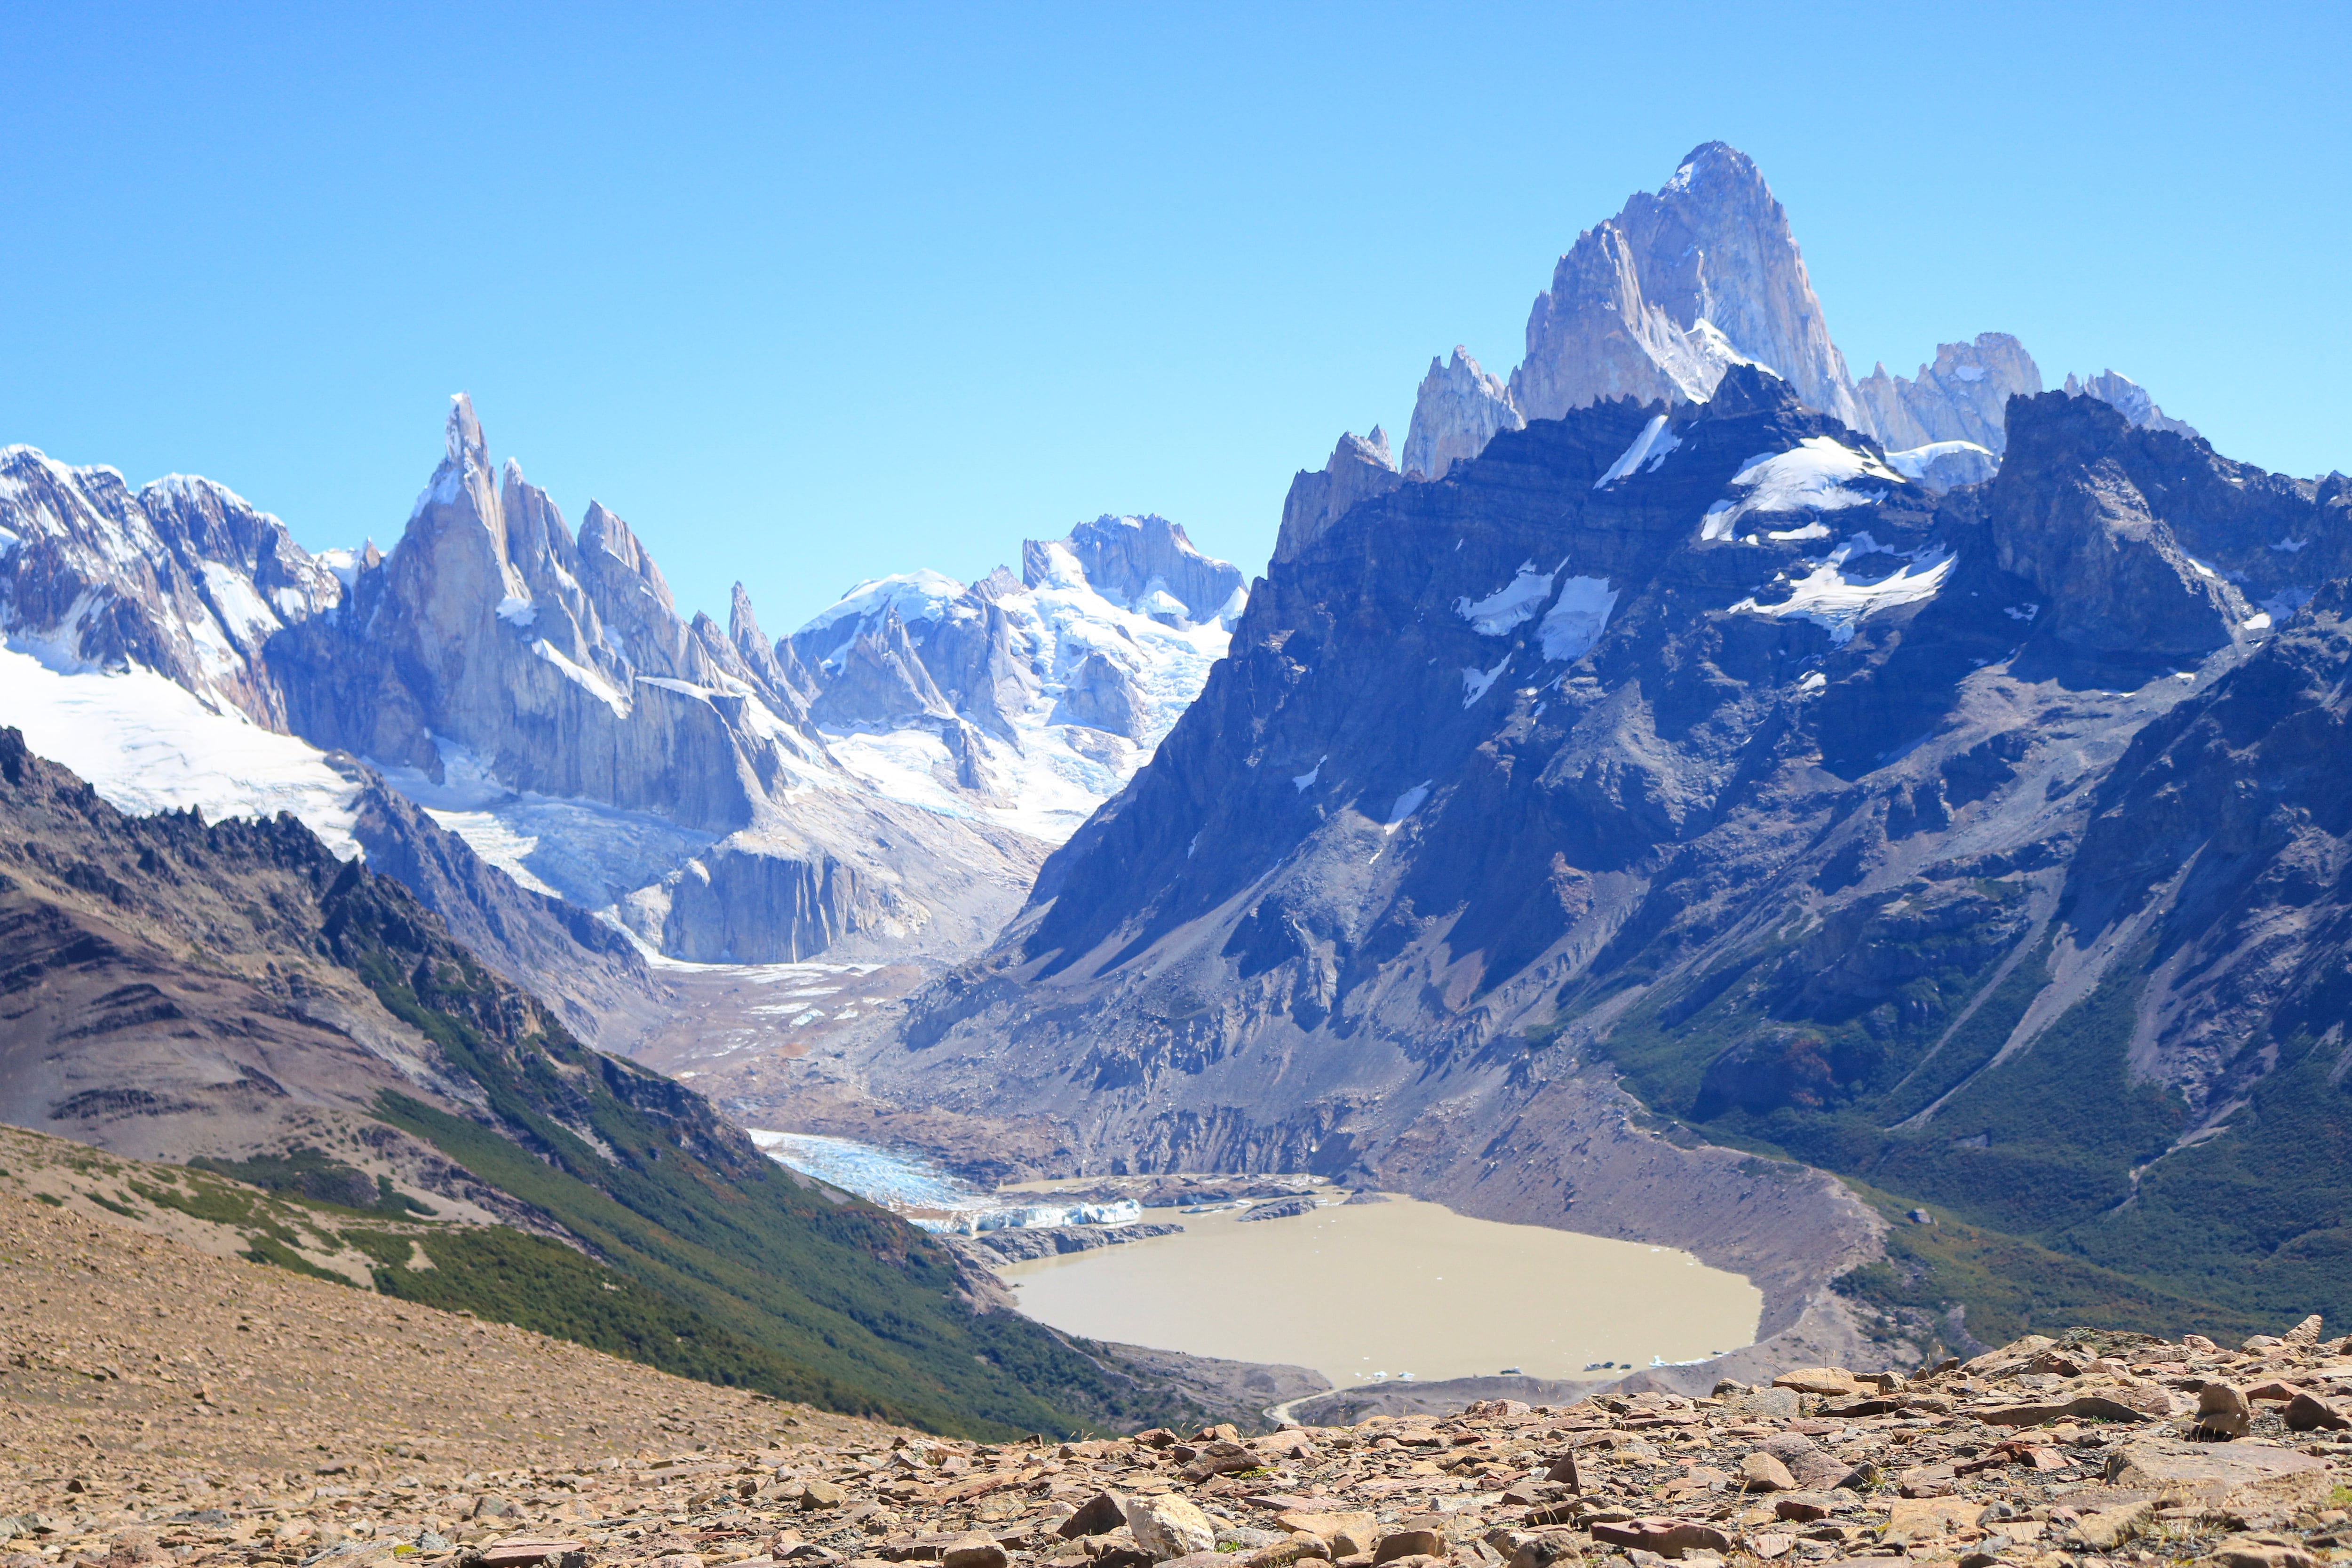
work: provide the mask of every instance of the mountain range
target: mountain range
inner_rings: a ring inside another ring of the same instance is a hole
[[[1163,518],[1102,516],[971,584],[921,572],[862,582],[793,635],[770,638],[739,584],[726,625],[681,613],[641,539],[593,502],[575,531],[454,399],[439,461],[393,550],[311,552],[227,489],[0,451],[0,601],[12,821],[5,894],[33,953],[1,985],[29,999],[0,1028],[10,1120],[148,1156],[255,1164],[323,1146],[385,1204],[440,1205],[625,1270],[793,1389],[935,1423],[1138,1421],[1186,1397],[1000,1310],[915,1232],[784,1179],[724,1119],[915,1145],[974,1175],[1305,1170],[1438,1199],[1464,1212],[1683,1247],[1764,1289],[1759,1345],[1683,1376],[1969,1352],[2063,1319],[2164,1328],[2266,1323],[2352,1281],[2341,1218],[2347,833],[2338,796],[2352,480],[2290,479],[2232,461],[2112,371],[2053,390],[2013,336],[1946,344],[1912,377],[1850,377],[1781,207],[1745,155],[1710,142],[1561,257],[1507,379],[1457,349],[1422,381],[1401,464],[1377,427],[1292,481],[1264,577],[1203,556]],[[751,1052],[683,1087],[624,1058],[676,1014],[679,977],[818,959],[908,964],[920,989],[855,1019],[780,1077]],[[903,1299],[937,1357],[888,1326]]]

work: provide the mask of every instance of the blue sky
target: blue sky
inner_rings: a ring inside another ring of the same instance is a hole
[[[724,615],[729,583],[745,579],[771,634],[793,627],[858,578],[927,565],[967,579],[1101,510],[1159,510],[1250,570],[1264,563],[1292,470],[1321,463],[1341,428],[1403,430],[1427,359],[1460,342],[1499,374],[1517,361],[1528,305],[1573,237],[1712,137],[1755,155],[1790,212],[1834,333],[1858,376],[1878,360],[1909,374],[1937,342],[1997,328],[2021,335],[2050,379],[2114,366],[2236,457],[2302,475],[2351,466],[2352,254],[2352,6],[1027,6],[0,5],[0,130],[10,235],[0,246],[0,437],[144,479],[172,469],[209,474],[286,518],[307,545],[394,541],[436,458],[446,394],[469,389],[492,442],[577,517],[593,495],[638,528],[687,607]]]

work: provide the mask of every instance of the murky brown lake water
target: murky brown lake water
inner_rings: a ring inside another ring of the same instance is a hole
[[[1468,1218],[1434,1204],[1393,1197],[1381,1204],[1326,1206],[1310,1215],[1242,1223],[1237,1212],[1192,1215],[1149,1211],[1185,1225],[1185,1233],[1008,1266],[999,1270],[1034,1318],[1082,1336],[1224,1358],[1311,1366],[1343,1388],[1410,1372],[1417,1381],[1496,1373],[1512,1367],[1536,1377],[1581,1376],[1590,1362],[1690,1361],[1749,1344],[1759,1323],[1761,1293],[1743,1278],[1701,1266],[1689,1254],[1545,1227]]]

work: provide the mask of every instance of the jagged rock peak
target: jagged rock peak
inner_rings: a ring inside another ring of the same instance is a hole
[[[1463,345],[1455,345],[1450,361],[1432,360],[1430,369],[1419,387],[1403,457],[1404,473],[1433,480],[1442,478],[1453,464],[1476,456],[1497,431],[1524,428],[1526,421],[1502,379],[1484,371]]]
[[[764,644],[765,639],[756,618],[749,594],[743,583],[739,580],[733,584],[730,595],[730,613],[728,634],[730,640],[740,646],[747,644]]]
[[[2137,384],[2110,369],[2095,377],[2081,379],[2069,374],[2063,389],[2068,396],[2088,396],[2117,408],[2133,426],[2168,432],[2195,439],[2200,434],[2190,425],[2165,415],[2147,392]]]
[[[2008,333],[1984,332],[1972,342],[1939,344],[1934,363],[1921,365],[1916,379],[1890,376],[1883,363],[1855,387],[1856,399],[1883,444],[1891,450],[1905,450],[1946,442],[1969,442],[1999,456],[2006,447],[2005,412],[2011,396],[2037,395],[2043,390],[2040,370],[2019,340]]]
[[[1081,568],[1086,584],[1112,603],[1159,620],[1202,624],[1238,611],[1238,600],[1247,580],[1232,563],[1206,556],[1193,546],[1182,527],[1157,515],[1128,516],[1106,514],[1076,527],[1061,542],[1024,541],[1024,581],[1033,589],[1056,576],[1055,555],[1066,555]]]
[[[1395,489],[1405,479],[1391,465],[1383,432],[1375,426],[1376,441],[1343,432],[1323,471],[1301,470],[1296,474],[1286,498],[1273,561],[1288,561],[1360,500]]]
[[[476,468],[488,472],[489,466],[486,440],[467,394],[462,392],[451,395],[451,407],[445,428],[445,447],[447,461],[462,468],[469,461]]]
[[[1510,380],[1511,402],[1528,418],[1549,418],[1610,396],[1689,401],[1707,396],[1728,365],[1745,360],[1762,364],[1790,383],[1805,404],[1856,427],[1864,426],[1843,357],[1834,346],[1784,211],[1750,158],[1720,142],[1695,148],[1658,193],[1634,195],[1618,216],[1583,233],[1556,268],[1552,289],[1538,298],[1528,324],[1527,358]]]

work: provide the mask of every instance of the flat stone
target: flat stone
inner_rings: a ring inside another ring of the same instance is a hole
[[[2318,1560],[2296,1540],[2282,1535],[2242,1533],[2223,1538],[2208,1556],[2200,1561],[2219,1568],[2316,1568]]]
[[[1880,1536],[1885,1543],[1908,1543],[1938,1538],[1973,1522],[1982,1505],[1967,1499],[1951,1497],[1896,1500],[1893,1504],[1889,1519]]]
[[[815,1511],[835,1509],[841,1506],[846,1499],[846,1492],[837,1484],[819,1479],[804,1482],[801,1506],[804,1511]]]
[[[521,1568],[549,1561],[562,1564],[567,1556],[577,1556],[583,1566],[585,1562],[583,1543],[578,1541],[545,1538],[512,1537],[484,1544],[467,1558],[480,1568]]]
[[[1848,1370],[1835,1367],[1795,1369],[1775,1377],[1770,1385],[1801,1394],[1855,1396],[1878,1391],[1873,1386],[1865,1385]]]
[[[1677,1560],[1695,1549],[1727,1554],[1733,1548],[1729,1536],[1715,1526],[1693,1520],[1652,1516],[1620,1521],[1594,1521],[1591,1531],[1592,1540]]]
[[[1785,1492],[1798,1490],[1798,1482],[1783,1461],[1769,1452],[1759,1450],[1744,1456],[1739,1466],[1739,1478],[1746,1490],[1759,1492]]]
[[[2074,1527],[2075,1532],[2084,1543],[2095,1551],[2106,1552],[2143,1532],[2152,1522],[2156,1503],[2152,1499],[2098,1510],[2080,1517]]]
[[[2288,1449],[2242,1444],[2203,1445],[2146,1442],[2126,1446],[2110,1458],[2105,1479],[2110,1486],[2148,1492],[2166,1500],[2223,1507],[2238,1512],[2284,1511],[2324,1502],[2333,1489],[2332,1470],[2325,1459]]]

